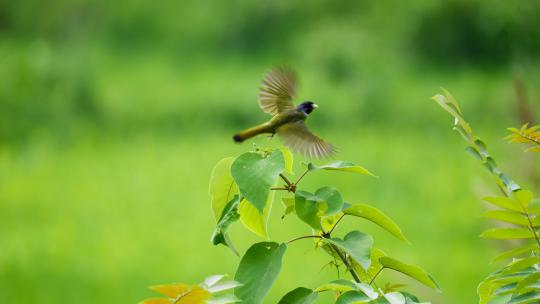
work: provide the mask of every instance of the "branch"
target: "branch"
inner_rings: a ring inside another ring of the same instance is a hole
[[[285,242],[285,244],[289,244],[298,240],[310,238],[319,238],[319,239],[323,238],[322,236],[314,235],[306,235],[308,236],[303,236],[295,238]]]

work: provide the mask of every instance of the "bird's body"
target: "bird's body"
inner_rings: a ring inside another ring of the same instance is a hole
[[[329,156],[335,151],[334,147],[309,131],[304,122],[308,116],[314,109],[318,107],[315,103],[308,101],[302,103],[295,108],[292,101],[295,94],[296,84],[296,78],[294,74],[291,70],[284,68],[278,68],[269,71],[266,75],[263,81],[259,96],[259,105],[263,111],[273,116],[269,121],[245,130],[238,133],[233,136],[234,141],[241,142],[258,135],[267,133],[272,135],[277,134],[286,146],[306,156],[320,158]]]

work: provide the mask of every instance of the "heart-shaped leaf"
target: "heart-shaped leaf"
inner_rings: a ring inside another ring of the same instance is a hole
[[[346,214],[364,218],[378,225],[382,228],[386,230],[399,239],[404,241],[408,243],[408,241],[397,224],[390,218],[377,208],[364,204],[358,204],[342,211]]]
[[[280,173],[284,171],[285,162],[281,151],[276,150],[264,158],[260,153],[250,152],[244,153],[235,159],[231,167],[231,173],[235,182],[238,186],[241,194],[250,202],[262,213],[264,210],[270,189],[275,184]]]
[[[234,280],[244,285],[236,288],[234,292],[236,296],[242,300],[242,303],[249,304],[257,304],[262,303],[264,299],[281,270],[282,258],[286,250],[286,245],[272,242],[263,242],[255,244],[250,247],[242,258],[239,265]]]
[[[215,218],[218,220],[225,206],[238,192],[238,188],[235,183],[231,174],[231,166],[234,160],[234,157],[227,157],[218,162],[213,169],[210,180],[209,187],[209,193],[211,197],[211,203]]]
[[[343,204],[343,200],[340,193],[335,188],[329,187],[324,187],[317,190],[314,194],[304,191],[297,191],[295,195],[295,209],[297,214],[300,219],[308,224],[312,227],[318,230],[321,230],[321,217],[324,216],[336,214],[341,211]]]
[[[337,238],[323,239],[335,245],[346,252],[359,264],[366,270],[370,268],[371,261],[370,257],[373,244],[373,239],[370,235],[363,233],[359,231],[353,231],[344,236],[344,240]]]
[[[310,304],[315,303],[315,302],[317,298],[317,293],[310,289],[302,287],[298,287],[285,295],[278,303],[279,304]]]

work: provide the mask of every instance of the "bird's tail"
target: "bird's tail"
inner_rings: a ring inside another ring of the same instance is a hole
[[[269,125],[268,123],[265,123],[249,128],[238,133],[233,136],[233,140],[238,143],[240,143],[248,139],[263,133],[272,133],[269,129]]]

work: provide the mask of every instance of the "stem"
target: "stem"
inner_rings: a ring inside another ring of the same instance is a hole
[[[309,169],[307,169],[298,179],[294,184],[297,185],[302,179],[309,171]]]
[[[369,285],[373,285],[372,284],[380,273],[381,273],[384,268],[385,267],[381,267],[371,280],[369,283]]]
[[[303,236],[295,238],[285,242],[285,244],[289,244],[298,240],[310,238],[317,238],[321,239],[322,237],[323,236],[313,235],[306,235],[308,236]]]
[[[326,234],[330,235],[334,230],[337,226],[340,221],[344,218],[345,214],[343,214],[336,222],[329,232]]]
[[[293,183],[284,175],[280,173],[279,175],[285,182],[288,186],[291,186]]]
[[[290,190],[288,188],[284,187],[274,187],[270,188],[270,190]]]
[[[361,281],[356,273],[349,263],[346,257],[335,245],[331,244],[329,244],[336,252],[342,261],[349,271],[353,278],[357,283],[361,283]]]

